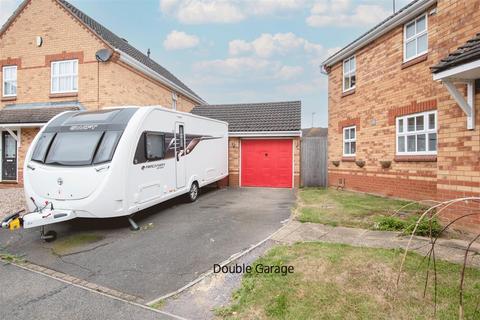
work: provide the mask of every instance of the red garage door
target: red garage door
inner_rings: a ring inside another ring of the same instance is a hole
[[[265,139],[263,140],[242,140],[241,149],[241,186],[267,187],[292,187],[292,139]]]

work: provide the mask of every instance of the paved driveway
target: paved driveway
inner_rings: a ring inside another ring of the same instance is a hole
[[[134,305],[76,287],[11,265],[0,265],[0,283],[3,287],[0,291],[0,319],[19,320],[33,319],[38,320],[64,319],[75,320],[108,319],[125,320],[141,319],[146,320],[167,320],[176,318]],[[3,286],[8,284],[8,290]]]
[[[294,192],[288,189],[275,189],[244,188],[240,189],[223,189],[204,192],[195,203],[184,203],[178,200],[170,201],[140,213],[136,219],[142,230],[135,232],[129,231],[126,219],[92,220],[76,220],[48,227],[58,232],[58,240],[52,243],[46,243],[40,240],[38,230],[23,230],[19,232],[0,232],[0,242],[3,249],[13,254],[23,256],[30,262],[72,275],[96,284],[132,295],[148,301],[178,289],[212,267],[214,263],[218,263],[262,240],[279,228],[282,221],[288,218],[295,199]],[[2,288],[5,279],[0,278]]]

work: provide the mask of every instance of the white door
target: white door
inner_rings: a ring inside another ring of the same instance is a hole
[[[186,154],[185,149],[185,136],[184,123],[176,122],[175,125],[175,134],[176,168],[176,185],[177,189],[185,187],[186,183],[186,167],[185,158]]]

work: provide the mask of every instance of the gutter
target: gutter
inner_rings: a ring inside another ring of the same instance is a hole
[[[229,137],[256,137],[260,136],[265,137],[301,137],[302,133],[302,131],[249,131],[247,132],[229,132]]]
[[[178,92],[182,93],[183,95],[188,97],[198,104],[208,104],[207,102],[193,95],[184,89],[175,84],[166,78],[160,75],[159,73],[155,72],[124,52],[118,49],[114,48],[115,52],[119,53],[120,56],[119,60],[123,62],[144,74],[156,80],[165,84],[173,89]]]
[[[379,25],[367,33],[358,38],[326,60],[321,65],[321,70],[325,70],[325,68],[331,66],[340,61],[344,60],[344,59],[353,55],[357,51],[371,42],[398,26],[408,22],[427,10],[431,6],[437,2],[437,0],[423,0],[411,5],[411,7],[402,12],[401,11],[383,24]]]
[[[0,128],[31,128],[38,127],[42,127],[47,123],[19,123],[17,124],[13,123],[10,123],[6,124],[0,124]]]

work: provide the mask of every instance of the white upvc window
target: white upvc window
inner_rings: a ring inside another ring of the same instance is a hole
[[[396,147],[398,155],[437,155],[437,111],[428,111],[430,112],[417,113],[396,118],[396,138],[397,140]]]
[[[51,63],[51,93],[65,93],[78,92],[78,60],[65,60],[63,61],[55,61]]]
[[[427,14],[424,14],[404,25],[404,62],[408,61],[428,52],[428,35]]]
[[[2,81],[2,91],[3,97],[13,97],[17,95],[17,66],[4,66],[2,69],[3,80]]]
[[[172,108],[173,110],[177,110],[177,101],[178,97],[176,92],[172,92]]]
[[[351,127],[347,127],[343,128],[343,155],[346,156],[355,156],[356,150],[356,126],[349,126]]]
[[[353,56],[343,61],[343,92],[345,92],[349,90],[354,89],[356,84],[356,61],[355,56]]]

